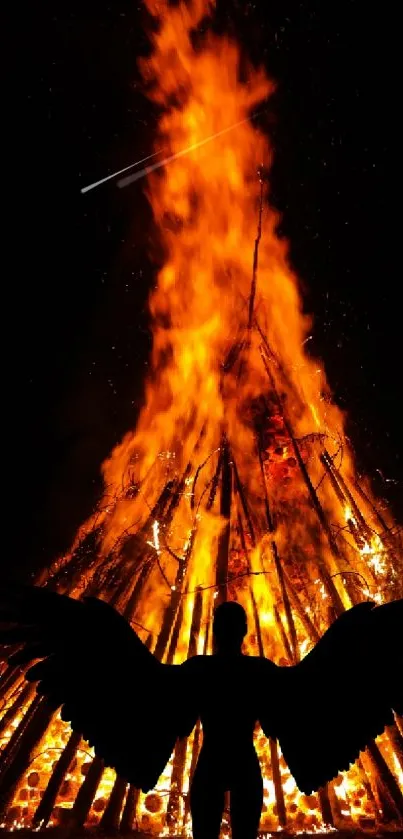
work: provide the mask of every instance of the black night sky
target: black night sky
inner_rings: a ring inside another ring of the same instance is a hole
[[[78,524],[88,515],[100,489],[99,466],[114,444],[134,424],[150,342],[147,330],[146,298],[154,275],[147,255],[153,233],[150,212],[139,183],[120,191],[112,184],[83,196],[79,188],[150,153],[155,121],[153,109],[141,94],[135,58],[146,50],[145,17],[139,0],[60,1],[56,4],[36,4],[25,11],[13,45],[12,102],[7,131],[12,145],[10,198],[5,202],[12,256],[3,286],[3,412],[5,421],[3,482],[8,498],[3,520],[11,534],[11,550],[3,555],[3,573],[25,576],[67,547]],[[403,509],[402,396],[402,309],[399,301],[401,237],[396,225],[399,208],[398,157],[394,149],[399,107],[397,26],[389,0],[380,7],[355,0],[256,1],[218,0],[217,26],[237,34],[254,61],[263,62],[279,84],[267,120],[276,152],[271,200],[283,215],[281,231],[290,240],[292,262],[306,288],[306,308],[316,315],[312,350],[323,358],[336,399],[350,414],[349,430],[360,466],[373,477],[376,493],[389,499],[397,515]]]

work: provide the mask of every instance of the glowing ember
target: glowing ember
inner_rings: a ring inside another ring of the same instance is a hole
[[[151,375],[145,385],[145,402],[134,431],[128,433],[103,466],[107,497],[78,533],[73,548],[37,581],[78,598],[87,593],[112,601],[161,660],[179,662],[196,653],[211,652],[210,621],[214,602],[223,597],[239,600],[248,612],[249,632],[245,647],[250,654],[264,654],[283,666],[305,656],[339,611],[369,597],[379,603],[402,595],[402,558],[390,519],[377,513],[368,483],[356,481],[353,457],[344,433],[342,412],[333,404],[322,366],[306,354],[311,322],[303,313],[297,282],[288,265],[286,244],[276,236],[277,215],[262,198],[261,166],[270,167],[271,153],[266,137],[247,118],[274,89],[262,71],[246,66],[235,43],[202,27],[196,50],[191,34],[212,9],[212,2],[201,0],[170,6],[166,0],[145,2],[160,24],[152,37],[153,53],[141,64],[150,97],[164,107],[155,144],[167,148],[172,158],[168,169],[149,174],[147,191],[166,258],[149,301],[154,327]],[[21,766],[20,778],[7,801],[5,825],[17,828],[34,823],[88,825],[138,827],[154,835],[190,834],[188,789],[202,735],[197,727],[183,750],[176,750],[153,792],[146,795],[125,787],[111,770],[103,770],[84,743],[70,739],[69,727],[55,715],[37,738],[31,762]],[[390,826],[401,824],[401,814],[391,805],[387,790],[393,779],[403,786],[395,730],[385,732],[374,747],[383,760],[383,777],[368,753],[323,792],[306,797],[299,792],[276,743],[268,744],[259,728],[254,736],[264,775],[265,796],[261,827],[268,835],[284,826],[294,833],[339,827],[373,827],[386,820]],[[20,674],[4,689],[3,755],[22,728],[33,695],[20,699],[24,689]],[[216,134],[214,142],[200,146],[201,139]],[[51,794],[49,778],[60,777]],[[175,156],[177,151],[194,147],[187,155]],[[222,128],[237,123],[237,128],[227,133]]]

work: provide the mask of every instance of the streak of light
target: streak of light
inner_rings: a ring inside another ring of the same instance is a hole
[[[161,153],[165,149],[160,149],[136,162],[129,165],[93,183],[82,188],[80,191],[82,194],[86,193],[95,188],[105,183],[110,180],[142,163],[143,163]]]
[[[122,188],[132,183],[137,181],[153,171],[166,165],[170,162],[187,154],[197,149],[241,125],[257,117],[263,111],[260,111],[221,130],[196,143],[149,166],[144,167],[139,171],[133,174],[120,179],[117,183],[118,187]],[[93,183],[81,188],[80,192],[84,194],[131,169],[162,153],[165,149],[161,149],[149,155]]]

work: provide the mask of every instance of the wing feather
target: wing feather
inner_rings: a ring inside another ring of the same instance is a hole
[[[296,667],[278,668],[275,680],[277,701],[273,713],[275,730],[285,759],[301,791],[309,794],[337,776],[340,771],[347,770],[374,737],[382,733],[385,727],[394,721],[393,711],[401,715],[403,706],[403,599],[380,606],[365,602],[347,611],[333,624],[310,653]]]
[[[27,680],[37,683],[37,692],[47,697],[52,707],[61,707],[62,719],[71,723],[72,728],[93,744],[95,753],[127,780],[146,791],[154,786],[173,750],[180,728],[180,713],[173,711],[181,705],[174,702],[174,693],[182,688],[179,677],[180,668],[168,667],[159,663],[121,615],[105,602],[92,598],[79,601],[43,588],[29,587],[8,587],[0,593],[0,642],[11,648],[10,664],[21,666],[31,665],[26,673]]]

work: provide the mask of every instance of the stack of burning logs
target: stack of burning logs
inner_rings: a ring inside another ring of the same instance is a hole
[[[320,434],[296,440],[271,376],[270,399],[253,414],[262,491],[260,519],[252,510],[229,439],[223,434],[202,504],[205,510],[217,509],[224,523],[218,540],[214,584],[193,591],[193,612],[185,657],[212,650],[210,632],[204,620],[202,651],[198,643],[204,615],[211,614],[214,604],[226,598],[237,599],[243,590],[251,605],[252,628],[251,645],[257,655],[269,654],[253,580],[254,575],[262,575],[271,587],[270,603],[274,625],[283,650],[277,661],[284,664],[297,662],[301,654],[301,630],[309,648],[316,643],[328,623],[346,607],[341,594],[342,588],[353,605],[367,596],[366,583],[353,571],[345,550],[345,531],[350,535],[357,552],[363,553],[375,536],[361,512],[358,498],[366,509],[371,502],[357,484],[352,492]],[[25,683],[22,668],[8,667],[5,660],[1,661],[0,694],[2,705],[1,736],[0,807],[4,826],[46,826],[61,821],[73,831],[98,821],[102,829],[127,833],[138,824],[140,799],[150,819],[161,811],[161,796],[154,792],[145,797],[119,777],[111,776],[109,796],[99,805],[98,793],[104,773],[104,763],[96,757],[83,760],[84,746],[79,735],[66,730],[58,753],[48,736],[56,717],[32,686]],[[161,533],[169,534],[175,514],[191,479],[190,505],[195,508],[196,486],[201,473],[188,464],[182,475],[169,478],[139,531],[125,534],[107,556],[99,556],[103,523],[93,525],[69,558],[36,582],[63,593],[98,596],[112,603],[130,622],[135,620],[137,607],[159,555],[152,532],[157,521]],[[339,585],[318,551],[310,559],[328,607],[318,619],[307,583],[296,556],[282,555],[276,537],[280,520],[296,514],[288,488],[301,481],[320,537],[317,544],[325,542],[340,574]],[[378,743],[373,741],[356,765],[361,784],[380,821],[403,825],[403,792]],[[158,634],[143,638],[158,659],[173,662],[181,632],[187,589],[186,571],[196,540],[198,516],[187,541],[185,553],[176,564],[176,579],[167,581],[167,605]],[[187,827],[189,816],[187,790],[196,762],[202,734],[199,724],[188,742],[178,742],[171,760],[171,773],[164,817],[160,824],[172,835]],[[310,457],[320,457],[324,478],[329,482],[343,512],[346,531],[333,527],[308,472]],[[274,787],[277,828],[291,827],[293,822],[282,781],[282,758],[276,741],[270,740],[270,773]],[[322,824],[337,827],[343,822],[342,806],[332,783],[318,793],[318,806]],[[377,540],[394,568],[401,559],[401,546],[379,511],[372,511],[379,527]],[[384,732],[396,762],[403,769],[403,721],[399,719]],[[37,757],[45,750],[55,756],[42,786]],[[272,512],[273,486],[281,486],[282,500]],[[74,797],[70,808],[60,806],[71,794],[72,778],[76,778]],[[264,532],[265,547],[258,567],[254,559]],[[134,484],[124,492],[136,496],[141,486]],[[82,784],[77,785],[77,767],[82,766]],[[397,575],[388,583],[401,586]],[[396,587],[389,597],[403,595]],[[377,578],[368,565],[368,575]]]

